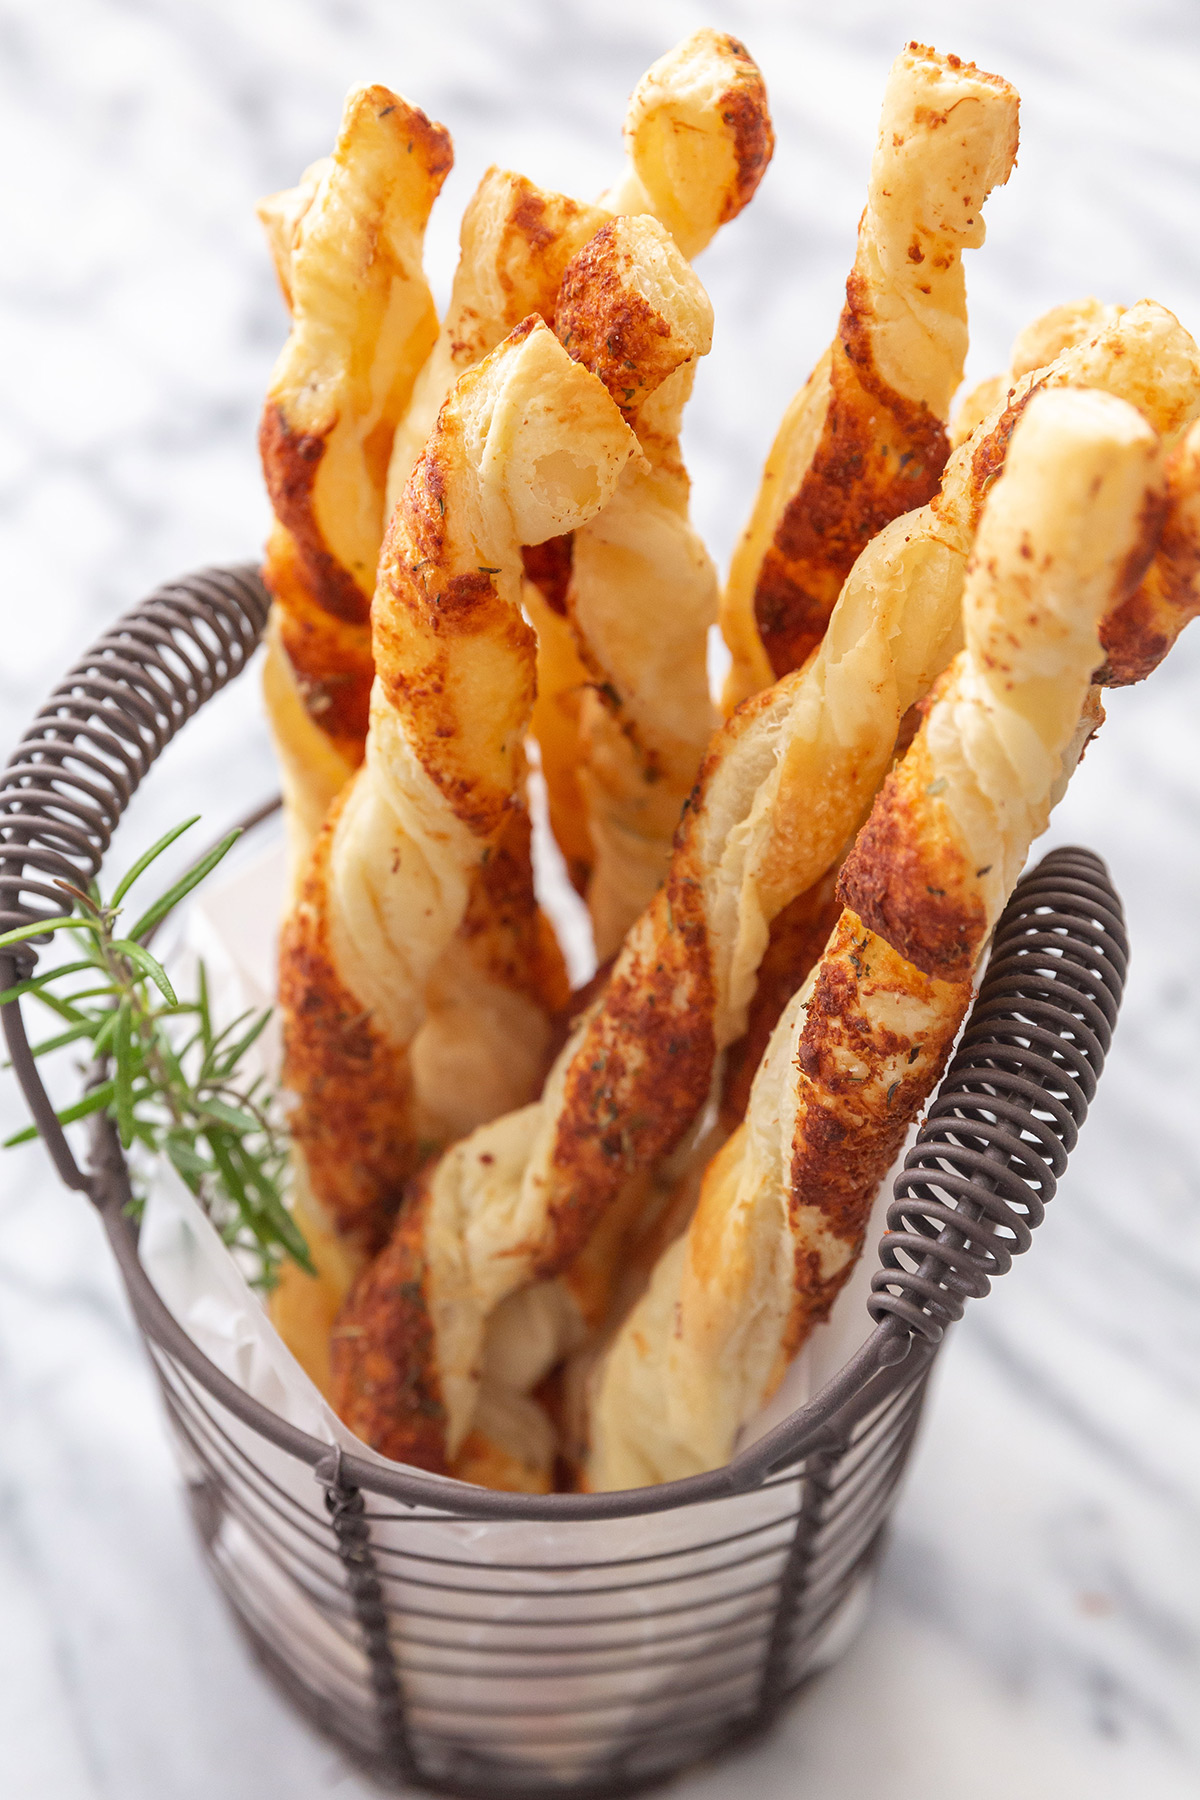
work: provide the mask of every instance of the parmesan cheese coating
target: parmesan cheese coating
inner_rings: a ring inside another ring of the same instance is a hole
[[[268,715],[281,764],[286,815],[296,873],[334,795],[362,759],[373,670],[368,617],[385,517],[385,480],[393,436],[436,335],[436,314],[421,264],[429,213],[453,161],[449,135],[412,104],[381,86],[351,91],[333,155],[309,170],[297,188],[266,200],[260,210],[293,323],[268,391],[260,435],[262,461],[276,520],[267,548],[263,574],[274,596],[264,683]]]
[[[561,964],[543,933],[522,857],[524,742],[533,695],[535,642],[520,613],[520,545],[572,528],[609,499],[635,441],[601,383],[564,351],[541,321],[530,320],[460,382],[410,480],[384,547],[373,615],[375,675],[365,765],[342,791],[323,828],[282,941],[280,996],[285,1022],[285,1083],[295,1096],[292,1131],[317,1200],[345,1233],[367,1245],[379,1244],[417,1157],[419,1136],[440,1122],[421,1118],[414,1102],[411,1052],[418,1029],[440,998],[426,992],[439,960],[495,866],[508,903],[483,905],[468,984],[478,1019],[462,1050],[479,1061],[468,1069],[467,1100],[502,1110],[536,1089],[548,1030],[546,1010],[562,998]]]
[[[801,664],[819,643],[845,577],[865,545],[887,522],[931,499],[949,449],[944,425],[963,371],[968,336],[962,251],[984,243],[983,205],[992,188],[1007,181],[1017,150],[1018,97],[1008,82],[918,44],[909,44],[890,70],[855,259],[835,340],[788,409],[767,461],[751,520],[736,550],[722,604],[722,626],[733,660],[725,694],[726,711]]]
[[[755,1079],[746,1120],[709,1166],[692,1225],[664,1256],[594,1376],[589,1487],[620,1488],[700,1472],[729,1460],[738,1431],[769,1397],[814,1323],[825,1317],[860,1252],[874,1193],[942,1068],[970,998],[972,973],[984,942],[1077,756],[1079,722],[1099,654],[1099,621],[1123,600],[1153,552],[1163,516],[1160,440],[1131,405],[1104,393],[1053,388],[1036,395],[1016,428],[1005,466],[987,498],[963,595],[965,647],[895,774],[889,778],[841,875],[844,911],[813,976],[784,1012]],[[959,890],[955,955],[913,955],[913,938],[929,943],[952,891],[974,859],[985,859]]]

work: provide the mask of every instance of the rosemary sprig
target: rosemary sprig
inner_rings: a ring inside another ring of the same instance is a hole
[[[39,1057],[76,1043],[90,1045],[92,1084],[82,1098],[57,1113],[64,1125],[104,1109],[115,1123],[132,1165],[138,1195],[148,1159],[165,1154],[258,1286],[272,1287],[284,1255],[313,1272],[307,1246],[283,1200],[288,1148],[276,1097],[262,1077],[247,1081],[238,1069],[269,1021],[270,1011],[245,1013],[218,1031],[212,1016],[207,975],[200,962],[195,999],[181,999],[146,941],[163,918],[220,862],[240,834],[234,830],[143,911],[128,932],[118,926],[127,894],[169,845],[198,821],[193,817],[166,834],[133,864],[106,903],[93,882],[89,891],[58,881],[73,906],[61,916],[0,935],[0,950],[45,933],[69,932],[83,954],[0,992],[0,1005],[28,995],[56,1015],[63,1028],[31,1049]],[[31,1125],[7,1139],[4,1148],[34,1139],[38,1129]]]

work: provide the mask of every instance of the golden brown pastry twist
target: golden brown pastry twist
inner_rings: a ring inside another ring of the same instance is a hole
[[[938,502],[894,524],[858,559],[819,653],[806,667],[742,706],[715,739],[680,830],[664,887],[629,932],[603,994],[560,1055],[538,1103],[481,1129],[449,1151],[427,1177],[392,1242],[352,1295],[334,1342],[338,1410],[360,1434],[398,1458],[447,1468],[470,1430],[487,1318],[519,1286],[566,1271],[612,1206],[681,1142],[709,1094],[718,1052],[742,1034],[771,919],[822,876],[853,831],[887,768],[900,720],[958,648],[965,564],[983,504],[1033,382],[1027,379],[1010,408],[994,415],[948,465]],[[1138,404],[1156,428],[1175,433],[1200,407],[1200,352],[1169,312],[1146,301],[1042,374],[1043,386],[1088,383],[1113,389]]]
[[[296,1095],[292,1132],[318,1201],[343,1233],[366,1246],[379,1243],[419,1153],[410,1048],[428,1008],[427,984],[492,859],[502,860],[527,829],[521,798],[524,738],[534,685],[534,641],[520,614],[520,545],[574,526],[608,499],[635,441],[600,382],[567,354],[540,320],[529,320],[458,384],[411,478],[384,545],[373,616],[376,673],[366,760],[327,818],[283,935],[280,992],[285,1024],[285,1085]],[[508,1086],[509,1104],[537,1081],[546,1033],[547,962],[554,962],[520,864],[509,913],[485,903],[479,930],[501,937],[491,993],[477,981],[481,1039],[490,1051],[484,1015],[491,1005],[509,1039],[506,1059],[487,1073]]]
[[[436,335],[436,314],[422,267],[423,240],[430,210],[453,161],[449,135],[413,105],[380,85],[351,91],[333,154],[308,172],[297,189],[265,201],[260,209],[292,318],[291,332],[271,378],[260,434],[262,461],[276,520],[268,545],[263,573],[274,595],[265,680],[268,713],[280,758],[287,814],[297,865],[335,793],[363,756],[372,674],[369,611],[384,520],[385,481],[393,434]]]
[[[707,636],[717,613],[716,571],[688,516],[689,483],[678,446],[681,421],[699,358],[711,344],[712,312],[707,295],[663,227],[647,216],[632,216],[609,223],[573,263],[560,291],[555,330],[568,347],[583,343],[638,438],[645,458],[628,464],[610,504],[575,534],[566,605],[577,650],[589,679],[580,696],[577,778],[586,804],[593,862],[587,893],[600,960],[610,957],[663,879],[676,825],[717,720],[707,684]],[[621,324],[604,345],[595,342],[592,293],[603,286],[624,294]],[[670,335],[647,338],[645,289],[650,282],[672,292]],[[652,389],[642,371],[657,371]]]
[[[623,489],[610,532],[593,543],[580,568],[572,624],[565,617],[572,539],[531,549],[525,603],[539,636],[538,696],[533,720],[547,783],[552,826],[580,891],[587,886],[593,859],[588,800],[579,781],[583,769],[601,808],[602,861],[596,905],[609,916],[613,834],[646,869],[636,876],[634,895],[601,930],[607,954],[660,878],[674,825],[713,725],[705,669],[706,637],[718,604],[715,572],[687,522],[687,481],[678,452],[676,416],[687,396],[681,383],[645,423],[645,446],[656,474]],[[488,170],[463,219],[459,265],[447,314],[396,438],[388,478],[390,510],[454,380],[532,311],[552,323],[558,289],[567,262],[613,213],[657,217],[694,256],[751,198],[771,155],[772,137],[761,75],[741,44],[723,34],[704,29],[688,38],[649,70],[632,95],[626,117],[627,171],[597,206],[586,206],[499,169]],[[640,706],[635,674],[613,640],[613,579],[623,574],[633,631],[643,623],[644,582],[653,575],[660,621],[669,623],[678,694],[651,692]],[[643,731],[636,750],[602,718],[580,727],[580,707],[591,682],[602,695],[618,694]],[[664,697],[671,715],[659,744],[646,733]],[[623,806],[633,822],[609,817]]]
[[[610,222],[567,266],[562,286],[570,328],[558,332],[569,352],[603,382],[631,426],[651,411],[661,391],[674,388],[694,356],[696,330],[707,327],[709,302],[663,227],[647,215]],[[537,1092],[546,1069],[515,1066],[509,1041],[530,1037],[504,1009],[484,1002],[479,976],[481,950],[492,964],[503,965],[504,915],[522,917],[521,893],[533,896],[526,819],[522,813],[523,839],[519,845],[508,835],[505,860],[494,854],[482,871],[462,928],[431,974],[426,993],[427,1018],[414,1042],[412,1057],[418,1095],[431,1122],[424,1135],[441,1140],[458,1135]],[[662,748],[664,786],[671,775],[666,752],[675,746],[661,723],[647,728],[648,741]],[[601,511],[606,519],[629,492],[624,470],[616,492]],[[668,522],[675,539],[688,528],[673,511]],[[684,750],[689,782],[698,747]],[[673,638],[681,661],[686,622]],[[565,990],[548,1003],[555,1011],[566,1002]],[[507,960],[520,964],[523,952],[516,944]],[[640,496],[640,515],[644,528],[649,502]],[[677,706],[668,723],[684,710]]]
[[[774,139],[762,75],[743,43],[731,36],[705,27],[687,37],[650,67],[631,95],[624,126],[627,165],[620,180],[602,196],[599,204],[612,214],[650,214],[667,228],[683,256],[691,260],[707,246],[721,225],[735,218],[751,200],[773,155]]]
[[[990,190],[1008,179],[1017,152],[1018,95],[1007,82],[914,42],[896,60],[889,75],[856,255],[835,340],[786,413],[766,464],[753,515],[735,553],[722,605],[722,626],[733,660],[725,692],[726,711],[804,662],[821,638],[844,580],[860,551],[884,524],[933,497],[949,449],[944,423],[962,374],[968,338],[962,252],[984,242],[982,208]]]
[[[951,446],[956,450],[1000,403],[1021,378],[1048,365],[1068,349],[1084,341],[1115,321],[1124,309],[1089,297],[1078,301],[1062,303],[1046,311],[1021,332],[1013,346],[1008,373],[987,377],[966,393],[956,406],[949,430]]]
[[[1095,677],[1101,686],[1124,686],[1145,678],[1165,656],[1184,627],[1200,613],[1200,425],[1194,425],[1166,458],[1167,514],[1158,550],[1136,591],[1102,623],[1100,636],[1106,659]]]
[[[555,558],[526,559],[532,580],[525,601],[539,634],[539,693],[534,722],[547,788],[551,825],[578,891],[588,894],[602,960],[612,951],[663,875],[678,815],[715,721],[707,690],[707,633],[719,605],[716,574],[687,517],[688,483],[678,447],[678,425],[692,377],[681,375],[659,395],[637,428],[653,470],[630,479],[586,543],[554,545]],[[667,229],[684,257],[694,258],[751,200],[774,151],[764,80],[742,43],[706,28],[684,40],[649,70],[631,96],[625,124],[627,171],[599,204],[615,215],[650,215]],[[647,665],[646,596],[650,587],[661,655]],[[674,678],[662,680],[674,659]]]
[[[646,1294],[624,1323],[595,1377],[588,1482],[595,1489],[640,1485],[717,1467],[731,1455],[738,1431],[769,1397],[813,1324],[826,1316],[860,1251],[874,1193],[941,1070],[970,998],[970,980],[979,952],[1079,752],[1079,720],[1099,656],[1100,619],[1123,602],[1153,553],[1163,517],[1159,439],[1133,407],[1104,393],[1058,389],[1037,393],[1014,433],[1005,466],[987,498],[963,595],[966,647],[947,672],[917,737],[878,799],[841,876],[845,910],[811,980],[784,1012],[755,1079],[747,1119],[710,1166],[689,1231],[661,1259]],[[968,881],[952,956],[930,951],[924,921],[939,921]],[[906,928],[897,930],[897,893]]]

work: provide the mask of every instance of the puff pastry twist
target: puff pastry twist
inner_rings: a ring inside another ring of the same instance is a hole
[[[1100,654],[1100,620],[1125,600],[1154,551],[1164,512],[1158,436],[1130,404],[1103,393],[1050,388],[1034,397],[1014,433],[1003,470],[987,498],[962,596],[966,646],[947,671],[913,744],[883,789],[841,875],[844,911],[811,980],[785,1009],[754,1083],[746,1120],[710,1166],[688,1231],[667,1251],[596,1373],[587,1482],[595,1489],[640,1485],[712,1468],[729,1459],[739,1428],[761,1407],[814,1323],[826,1315],[861,1248],[873,1195],[943,1066],[970,997],[971,975],[984,942],[1079,753],[1079,721]],[[943,918],[951,892],[959,896],[953,954],[913,955],[913,931],[896,928],[898,889],[903,919]]]
[[[992,188],[1005,182],[1016,162],[1019,96],[1006,81],[913,42],[898,57],[889,75],[853,268],[835,340],[788,408],[767,460],[752,517],[734,556],[721,610],[722,626],[733,660],[725,691],[726,711],[801,664],[819,643],[845,578],[861,550],[884,524],[932,498],[949,450],[945,422],[963,371],[968,333],[962,251],[984,243],[983,205]]]
[[[373,668],[368,614],[383,528],[386,471],[394,433],[437,332],[436,314],[421,262],[429,213],[453,162],[449,134],[408,101],[379,85],[350,92],[333,155],[310,168],[298,187],[264,201],[260,210],[293,323],[272,377],[259,436],[263,467],[276,519],[267,547],[263,574],[274,595],[264,679],[268,716],[279,754],[294,867],[297,871],[334,795],[363,757]]]
[[[559,1057],[539,1102],[477,1131],[451,1149],[427,1175],[392,1241],[352,1294],[333,1341],[338,1410],[362,1436],[401,1460],[448,1468],[467,1438],[482,1377],[488,1317],[518,1288],[568,1272],[604,1219],[684,1138],[709,1095],[719,1052],[742,1032],[771,918],[822,877],[864,814],[891,758],[900,718],[929,688],[959,647],[966,562],[986,497],[1035,382],[1030,377],[1008,406],[994,413],[949,463],[938,501],[889,527],[858,559],[819,652],[808,665],[741,707],[714,740],[680,830],[664,886],[629,932],[603,992]],[[1042,373],[1040,386],[1105,386],[1133,402],[1159,431],[1177,432],[1200,407],[1200,353],[1167,311],[1146,301]]]

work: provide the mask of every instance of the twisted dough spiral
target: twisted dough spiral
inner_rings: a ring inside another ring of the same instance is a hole
[[[788,408],[767,461],[752,518],[735,553],[722,605],[722,627],[733,658],[725,695],[726,711],[804,662],[821,638],[843,582],[860,551],[885,523],[932,498],[948,452],[945,422],[962,374],[968,338],[962,252],[985,241],[981,210],[991,188],[1008,180],[1018,149],[1018,95],[1006,81],[917,44],[909,44],[890,70],[855,260],[835,341]]]
[[[525,599],[539,634],[539,693],[534,722],[547,789],[551,825],[576,888],[588,896],[601,958],[610,954],[663,875],[675,825],[715,721],[706,688],[706,636],[719,606],[717,576],[688,519],[688,481],[678,448],[678,426],[692,378],[681,374],[656,400],[638,427],[652,470],[631,478],[584,544],[565,540],[526,565],[532,578]],[[763,78],[742,43],[706,28],[684,40],[649,70],[631,96],[625,124],[627,171],[599,204],[616,215],[650,215],[668,230],[681,254],[692,259],[749,203],[772,156],[774,143]],[[669,707],[664,731],[654,731],[657,707]],[[648,607],[657,621],[657,633],[646,633]]]
[[[333,1343],[338,1410],[362,1436],[396,1458],[445,1469],[469,1432],[488,1316],[516,1288],[568,1271],[595,1229],[636,1183],[680,1143],[709,1094],[718,1052],[741,1034],[771,918],[819,879],[854,830],[886,770],[902,715],[924,694],[957,648],[966,560],[985,499],[1032,386],[1029,380],[1008,409],[996,413],[949,463],[938,501],[890,527],[859,557],[820,650],[806,667],[744,705],[715,738],[680,830],[664,886],[627,935],[604,991],[558,1059],[538,1103],[471,1134],[436,1164],[389,1245],[353,1294]],[[1042,373],[1043,386],[1089,383],[1114,389],[1135,402],[1157,428],[1176,432],[1200,406],[1200,353],[1169,313],[1147,301]]]
[[[1102,663],[1101,622],[1130,598],[1152,558],[1168,507],[1156,436],[1132,409],[1103,393],[1048,390],[1035,396],[1016,430],[1005,473],[987,504],[964,597],[965,647],[939,681],[910,750],[886,781],[841,873],[838,897],[909,961],[943,980],[967,979],[1019,875],[1031,842],[1045,828],[1066,754],[1075,738],[1095,673]],[[1057,508],[1055,534],[1024,491],[1040,478],[1044,509]],[[1096,516],[1094,492],[1109,510]]]
[[[538,697],[533,714],[555,834],[581,892],[592,878],[601,956],[607,956],[661,878],[675,824],[715,721],[707,693],[706,636],[717,610],[717,576],[687,517],[688,484],[678,448],[678,426],[690,379],[684,376],[646,410],[643,447],[654,468],[623,485],[611,514],[577,551],[570,621],[566,603],[573,547],[568,537],[527,556],[525,604],[539,637]],[[702,29],[648,70],[631,98],[626,117],[627,170],[596,207],[550,193],[505,170],[488,170],[463,218],[460,260],[447,313],[395,441],[387,480],[391,508],[455,378],[533,311],[551,324],[565,265],[613,214],[657,218],[692,257],[749,201],[774,147],[762,77],[742,45],[724,34]],[[646,670],[646,591],[652,590],[658,661]],[[699,354],[712,334],[706,324]],[[653,726],[665,706],[663,729]]]
[[[367,1247],[380,1242],[418,1152],[410,1049],[427,1007],[426,982],[463,919],[480,872],[525,829],[522,801],[523,743],[533,696],[535,643],[520,614],[520,547],[574,526],[607,501],[636,442],[600,382],[565,352],[542,322],[531,319],[459,383],[415,469],[384,546],[373,615],[376,674],[364,768],[342,792],[320,834],[281,945],[280,998],[284,1016],[285,1085],[296,1097],[291,1128],[315,1195],[343,1233]],[[543,943],[530,889],[506,915],[485,907],[482,926],[504,935],[492,996],[477,992],[481,1015],[499,1007],[507,1054],[490,1073],[528,1091],[544,1046],[548,945]]]
[[[308,171],[298,188],[271,198],[260,209],[292,318],[290,334],[271,378],[260,434],[262,461],[276,520],[267,548],[264,575],[275,597],[264,680],[268,714],[280,759],[288,821],[297,867],[337,790],[362,759],[372,675],[369,611],[383,526],[386,467],[395,430],[436,334],[436,314],[422,268],[423,238],[430,210],[453,161],[449,135],[411,104],[382,86],[351,91],[333,155]]]
[[[439,411],[459,376],[474,366],[526,318],[535,314],[551,325],[559,286],[568,262],[607,220],[606,211],[540,188],[520,174],[493,166],[485,172],[463,215],[460,233],[460,253],[447,309],[432,350],[415,383],[411,404],[396,434],[388,467],[387,508],[389,517],[401,498],[408,476],[435,425]]]
[[[596,1374],[588,1484],[595,1489],[642,1485],[718,1466],[731,1455],[737,1432],[770,1395],[813,1323],[825,1316],[861,1249],[872,1197],[942,1068],[969,1000],[974,962],[1077,755],[1080,716],[1099,657],[1099,621],[1124,600],[1151,556],[1163,517],[1158,437],[1130,405],[1105,393],[1058,389],[1036,394],[1014,433],[1004,469],[987,498],[963,595],[966,647],[947,672],[919,734],[880,796],[841,876],[845,910],[811,980],[785,1011],[754,1082],[747,1119],[709,1167],[693,1223],[661,1261]],[[909,961],[909,937],[860,901],[863,893],[912,896],[913,908],[941,912],[936,883],[960,874],[963,861],[986,860],[973,876],[985,895],[962,957]]]
[[[555,322],[558,335],[570,347],[584,340],[594,345],[594,365],[600,367],[601,348],[593,342],[590,293],[604,283],[626,296],[621,325],[603,348],[603,378],[638,437],[644,458],[628,463],[610,504],[574,534],[566,608],[580,660],[589,679],[579,694],[577,778],[585,801],[593,864],[587,892],[600,960],[610,957],[663,879],[675,829],[717,720],[707,685],[707,635],[717,613],[716,571],[688,516],[689,481],[680,455],[679,434],[698,359],[711,344],[712,310],[704,290],[662,226],[645,216],[619,218],[606,226],[576,260],[560,292]],[[648,338],[646,290],[672,293],[670,334]],[[657,378],[652,388],[641,373],[652,366]]]
[[[682,255],[691,260],[705,248],[721,225],[736,217],[752,198],[773,155],[774,139],[762,75],[744,45],[732,36],[703,27],[656,61],[640,80],[630,100],[623,129],[628,163],[620,180],[602,196],[599,204],[612,214],[651,214],[669,231]]]

